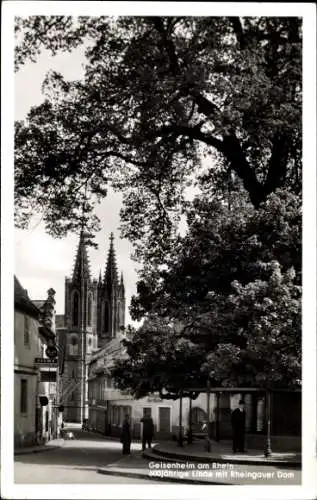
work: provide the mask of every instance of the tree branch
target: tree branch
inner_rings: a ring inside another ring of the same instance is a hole
[[[136,160],[135,160],[131,157],[125,155],[117,151],[107,151],[104,153],[95,153],[99,156],[105,159],[105,158],[113,156],[121,159],[129,163],[133,164],[137,166],[143,167],[143,168],[147,166],[147,163]]]
[[[129,145],[134,145],[134,142],[132,137],[126,137],[124,136],[118,131],[113,127],[107,125],[108,130],[116,137],[118,138],[121,143]]]
[[[241,50],[245,49],[246,45],[246,39],[245,34],[243,30],[241,22],[239,17],[229,17],[229,21],[230,20],[239,45]]]
[[[160,34],[166,50],[170,63],[169,68],[172,74],[176,76],[180,74],[180,70],[177,56],[174,44],[172,40],[167,36],[167,32],[164,26],[162,18],[158,17],[153,17],[152,20],[154,25],[156,29]],[[192,97],[194,97],[195,101],[198,106],[199,112],[208,116],[215,113],[218,109],[216,105],[207,99],[198,91],[194,89],[191,90],[187,89]]]
[[[156,29],[160,34],[166,50],[170,63],[169,68],[172,74],[175,76],[179,73],[179,66],[177,57],[174,45],[171,39],[167,35],[162,18],[160,17],[153,17],[152,20],[154,25]]]
[[[285,179],[287,171],[287,165],[290,139],[284,134],[276,134],[273,143],[269,166],[264,186],[265,193],[269,194],[282,185]]]
[[[225,136],[223,143],[223,153],[229,162],[231,167],[237,174],[243,182],[243,184],[248,193],[253,204],[256,207],[263,201],[264,197],[263,185],[258,180],[254,171],[248,162],[242,149],[239,141],[233,132],[230,136]]]
[[[181,125],[174,125],[164,126],[157,130],[148,134],[147,137],[149,139],[166,135],[171,134],[175,134],[178,136],[183,135],[189,137],[193,139],[199,140],[207,144],[216,148],[220,152],[224,153],[224,142],[210,135],[203,133],[200,129],[201,125],[192,127]]]
[[[190,93],[194,98],[197,105],[198,105],[198,109],[199,113],[203,114],[208,117],[215,114],[215,112],[219,111],[219,109],[213,102],[209,100],[205,97],[199,92],[193,89]]]

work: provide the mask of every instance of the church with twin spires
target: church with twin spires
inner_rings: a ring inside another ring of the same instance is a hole
[[[59,360],[60,384],[59,391],[60,399],[59,404],[64,407],[63,420],[83,423],[88,417],[88,387],[87,372],[89,360],[93,352],[115,338],[125,325],[125,291],[122,271],[119,279],[114,244],[114,236],[111,232],[108,254],[105,263],[104,275],[100,270],[99,280],[92,278],[87,250],[85,233],[81,232],[79,241],[72,276],[65,278],[65,315],[57,315],[56,322],[56,327],[59,349]]]

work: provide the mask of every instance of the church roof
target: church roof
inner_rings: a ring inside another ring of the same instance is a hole
[[[90,267],[85,240],[86,236],[83,230],[80,235],[80,238],[77,251],[73,273],[73,281],[80,281],[82,277],[90,281],[91,279]]]
[[[40,310],[36,306],[31,300],[28,295],[27,291],[22,286],[16,276],[14,276],[14,304],[16,309],[24,312],[34,318],[38,319],[40,315]]]

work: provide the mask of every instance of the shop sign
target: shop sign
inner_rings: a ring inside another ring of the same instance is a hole
[[[35,365],[40,365],[44,366],[57,367],[57,359],[38,358],[37,358],[35,358]]]
[[[147,402],[160,402],[163,400],[158,396],[148,396],[147,400],[149,401]]]

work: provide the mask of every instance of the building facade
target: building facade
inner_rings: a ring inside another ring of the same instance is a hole
[[[56,314],[55,307],[55,292],[51,287],[47,292],[47,298],[43,300],[32,300],[40,312],[40,320],[41,326],[39,327],[40,345],[40,356],[36,360],[36,365],[39,371],[38,385],[37,390],[37,430],[38,440],[43,441],[57,438],[59,433],[60,416],[58,408],[58,394],[57,390],[58,382],[58,360],[57,362],[58,352],[56,358],[49,358],[47,355],[47,348],[51,348],[56,349],[56,339],[55,318]]]
[[[55,345],[55,336],[51,319],[54,315],[55,293],[51,288],[48,292],[48,298],[41,303],[41,308],[37,307],[31,300],[16,277],[14,277],[14,384],[15,388],[14,395],[14,447],[21,447],[31,445],[55,437],[56,421],[56,410],[54,402],[54,393],[56,396],[56,376],[57,360],[52,361],[47,358],[46,351],[48,345]]]

